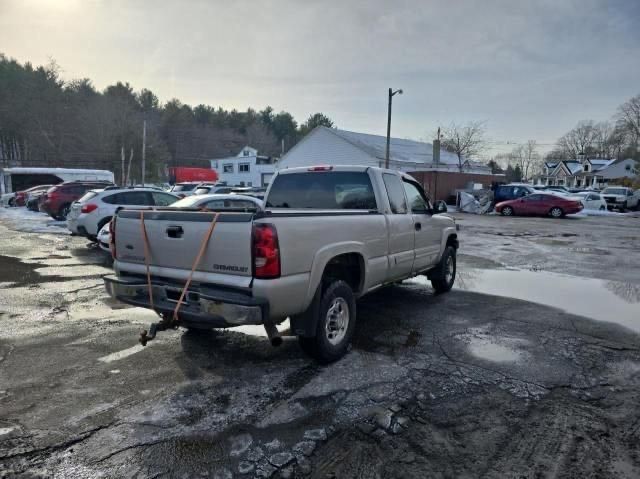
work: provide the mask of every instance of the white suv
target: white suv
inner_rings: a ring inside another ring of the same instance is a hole
[[[88,192],[81,198],[72,204],[67,220],[67,227],[71,232],[94,240],[102,227],[109,222],[118,209],[123,207],[130,209],[142,208],[156,206],[168,206],[181,198],[176,195],[151,188],[119,188],[115,187],[102,190],[92,190]]]

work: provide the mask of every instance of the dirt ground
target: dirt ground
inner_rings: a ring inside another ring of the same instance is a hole
[[[438,297],[420,277],[370,295],[358,302],[358,325],[352,350],[342,361],[321,367],[303,355],[294,337],[286,337],[283,346],[273,349],[259,328],[198,333],[179,330],[165,332],[145,348],[137,344],[137,332],[154,319],[151,312],[118,304],[107,298],[100,278],[111,271],[107,255],[42,217],[22,218],[0,209],[0,476],[84,478],[233,477],[392,478],[458,477],[640,477],[640,215],[552,219],[455,215],[461,227],[458,288]]]

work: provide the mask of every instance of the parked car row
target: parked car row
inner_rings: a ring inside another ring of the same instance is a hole
[[[608,187],[600,192],[593,190],[568,189],[562,186],[552,186],[542,187],[519,183],[500,185],[494,191],[495,211],[505,216],[520,215],[537,215],[558,217],[579,212],[584,209],[603,211],[615,209],[622,212],[640,207],[640,190],[634,192],[631,188],[623,187]]]
[[[192,195],[215,194],[228,194],[232,193],[253,196],[262,199],[267,188],[259,187],[254,187],[234,186],[218,183],[196,182],[183,182],[174,184],[169,191],[181,197],[187,197]]]

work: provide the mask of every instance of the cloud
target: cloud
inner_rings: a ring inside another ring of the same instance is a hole
[[[80,2],[73,0],[3,0],[0,4],[0,44],[6,54],[38,63],[54,56],[70,77],[90,77],[101,87],[118,80],[129,80],[136,88],[149,87],[166,100],[174,96],[191,104],[204,103],[241,108],[270,105],[291,111],[299,120],[318,110],[326,112],[342,127],[380,133],[384,132],[387,86],[402,87],[406,91],[394,110],[394,132],[401,136],[421,137],[439,123],[457,119],[487,119],[492,135],[508,140],[554,140],[581,118],[606,119],[624,99],[639,92],[640,62],[630,60],[640,57],[640,3],[634,0],[484,1],[427,2],[419,0],[352,0],[180,1],[153,0]]]

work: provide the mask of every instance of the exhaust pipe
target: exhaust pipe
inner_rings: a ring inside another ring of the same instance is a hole
[[[284,342],[274,323],[270,321],[264,323],[265,330],[270,341],[272,346],[275,347],[279,346]]]

